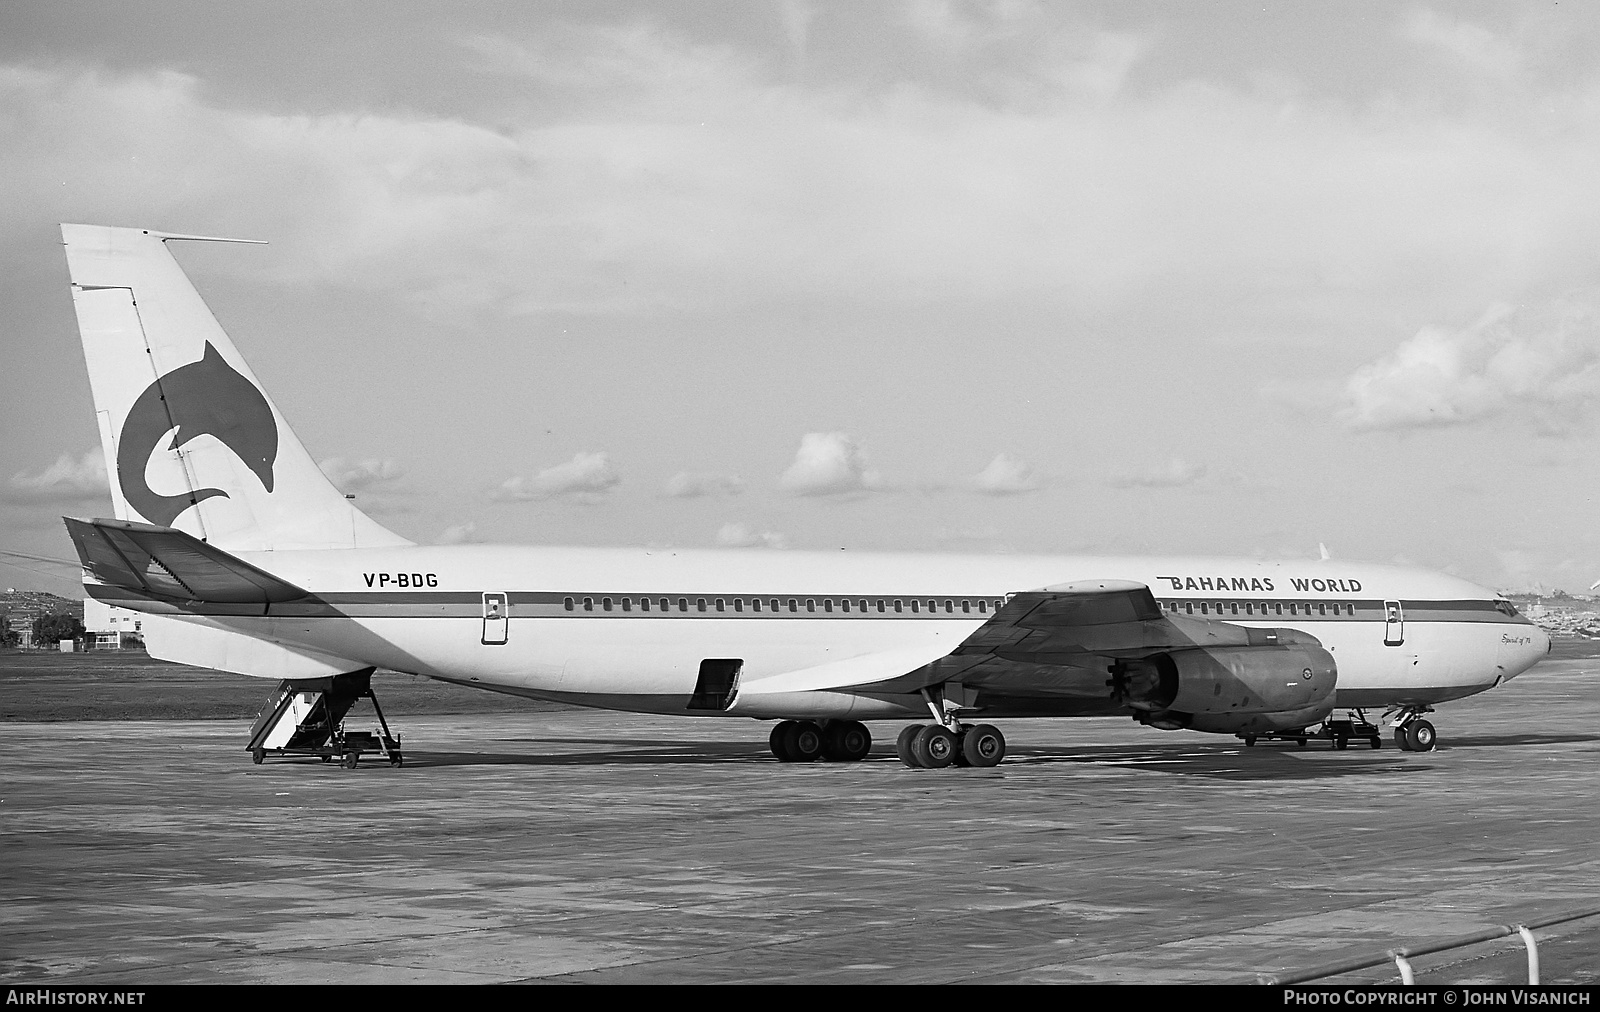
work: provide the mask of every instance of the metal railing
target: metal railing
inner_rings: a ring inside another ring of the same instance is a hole
[[[1411,958],[1476,944],[1512,935],[1520,935],[1528,954],[1528,983],[1538,985],[1540,973],[1538,952],[1532,930],[1600,915],[1600,906],[1513,925],[1498,925],[1469,934],[1421,946],[1388,949],[1380,954],[1369,954],[1322,965],[1303,971],[1285,974],[1257,974],[1255,983],[1265,985],[1298,984],[1394,962],[1404,985],[1414,985],[1414,975],[1410,962]]]

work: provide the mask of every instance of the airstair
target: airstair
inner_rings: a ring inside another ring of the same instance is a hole
[[[394,767],[403,763],[399,737],[391,733],[370,683],[374,668],[317,679],[284,680],[280,682],[256,719],[247,748],[255,764],[262,764],[268,755],[279,757],[316,756],[324,762],[338,761],[344,768],[355,769],[363,753],[381,754]],[[345,730],[345,717],[359,699],[370,699],[380,727],[370,732]]]

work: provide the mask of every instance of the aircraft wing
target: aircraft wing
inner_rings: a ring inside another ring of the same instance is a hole
[[[943,657],[897,676],[835,688],[875,695],[908,693],[948,681],[1015,695],[1087,695],[1106,698],[1107,664],[1121,658],[1140,658],[1156,652],[1202,646],[1276,645],[1277,631],[1165,615],[1147,585],[1129,581],[1100,580],[1076,582],[1013,594],[993,617]]]
[[[81,520],[63,517],[84,569],[102,583],[160,601],[266,605],[309,597],[308,592],[181,531],[155,525],[107,519]]]

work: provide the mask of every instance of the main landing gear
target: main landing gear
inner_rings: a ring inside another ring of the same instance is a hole
[[[780,762],[811,762],[820,759],[849,762],[859,761],[867,756],[871,747],[871,736],[866,726],[860,722],[831,720],[821,722],[785,720],[774,726],[769,737],[770,748]]]
[[[1426,706],[1400,707],[1393,722],[1394,729],[1393,736],[1396,746],[1405,751],[1427,752],[1435,749],[1437,742],[1436,730],[1431,722],[1421,717],[1423,713],[1432,712],[1433,708]]]
[[[902,730],[897,741],[897,755],[907,767],[936,769],[952,766],[985,768],[995,766],[1004,758],[1006,745],[1003,735],[997,728],[986,724],[970,726],[957,725],[954,730],[941,724],[912,724]]]

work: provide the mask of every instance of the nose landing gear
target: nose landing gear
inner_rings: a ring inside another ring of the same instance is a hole
[[[1437,739],[1436,731],[1432,723],[1420,716],[1425,713],[1433,712],[1433,708],[1428,706],[1400,707],[1393,721],[1393,738],[1397,747],[1406,751],[1424,752],[1431,751],[1436,747]]]

